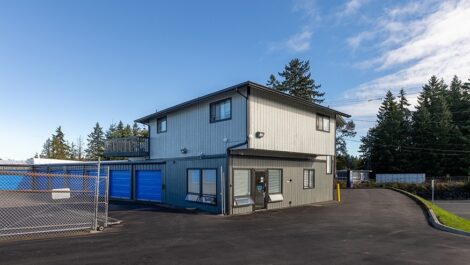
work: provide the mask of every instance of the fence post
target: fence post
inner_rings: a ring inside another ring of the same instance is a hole
[[[108,164],[107,170],[107,174],[105,184],[105,220],[104,227],[107,227],[108,225],[108,216],[109,198],[109,185],[110,171],[110,167]]]
[[[434,180],[433,178],[431,182],[432,194],[432,203],[434,203]]]
[[[95,210],[93,224],[93,231],[97,231],[98,225],[98,211],[99,203],[98,205],[99,196],[99,192],[100,166],[100,156],[98,159],[97,172],[97,174],[95,182],[95,194],[94,198]]]

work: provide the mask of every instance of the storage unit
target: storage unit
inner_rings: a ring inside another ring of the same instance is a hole
[[[137,170],[135,174],[135,199],[142,201],[149,201],[162,202],[162,187],[161,170]]]
[[[128,170],[110,170],[109,183],[110,195],[111,198],[122,199],[131,199],[131,186],[132,188],[131,181],[131,172]]]

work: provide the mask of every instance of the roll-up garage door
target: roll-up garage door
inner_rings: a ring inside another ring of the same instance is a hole
[[[157,170],[136,170],[136,199],[144,201],[156,201],[161,202],[162,188],[161,175],[161,171]]]
[[[110,197],[113,198],[126,199],[130,199],[131,197],[131,174],[129,170],[111,170],[110,173]]]

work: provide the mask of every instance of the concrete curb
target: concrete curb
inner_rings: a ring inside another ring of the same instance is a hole
[[[428,208],[424,203],[417,198],[411,194],[405,191],[395,188],[388,188],[390,189],[405,195],[412,199],[413,200],[427,213],[428,217],[428,221],[430,225],[439,230],[447,232],[466,236],[470,236],[470,232],[468,232],[450,227],[442,224],[440,222],[435,214],[432,209]]]

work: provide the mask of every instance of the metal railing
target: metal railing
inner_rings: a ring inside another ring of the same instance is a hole
[[[110,139],[105,142],[104,156],[109,157],[144,157],[149,155],[149,139],[144,137],[128,137],[124,138],[120,138]]]
[[[37,236],[44,236],[51,233],[60,234],[81,231],[93,231],[100,230],[107,226],[108,219],[109,175],[109,168],[103,168],[99,166],[90,167],[85,171],[78,172],[74,171],[66,172],[59,170],[35,170],[27,168],[0,167],[0,239],[13,239]]]

